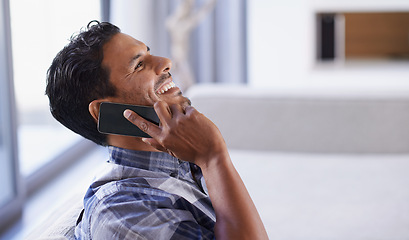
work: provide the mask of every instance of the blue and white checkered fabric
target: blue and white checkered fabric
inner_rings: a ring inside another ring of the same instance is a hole
[[[75,233],[77,239],[153,239],[157,240],[164,239],[214,239],[215,214],[208,194],[200,168],[193,164],[181,161],[166,153],[133,151],[109,146],[110,157],[107,167],[96,178],[88,190],[84,199],[84,213],[82,219],[77,226]]]

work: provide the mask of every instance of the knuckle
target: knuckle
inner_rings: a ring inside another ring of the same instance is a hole
[[[176,117],[175,120],[175,122],[178,126],[179,124],[180,126],[181,122],[182,124],[184,119],[180,117]]]
[[[196,109],[190,109],[190,110],[186,112],[186,116],[191,117],[195,116],[199,114],[200,113],[194,110]]]
[[[143,123],[140,123],[139,128],[143,131],[145,132],[148,131],[149,127],[148,126],[145,122],[141,122]]]
[[[197,120],[200,116],[197,112],[189,112],[186,116],[188,117],[186,118],[190,121],[194,121]]]

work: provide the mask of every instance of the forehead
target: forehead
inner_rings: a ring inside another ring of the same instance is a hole
[[[103,60],[102,64],[111,68],[118,64],[122,65],[130,61],[135,55],[147,50],[147,48],[145,44],[141,42],[126,34],[120,33],[116,33],[103,47]]]

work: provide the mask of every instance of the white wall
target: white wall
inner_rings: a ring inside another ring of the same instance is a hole
[[[313,54],[313,44],[312,17],[308,8],[307,2],[302,0],[272,1],[255,0],[248,2],[248,37],[249,79],[250,83],[256,85],[267,85],[271,82],[280,82],[287,78],[299,78],[303,76],[310,67],[312,63],[311,55]]]
[[[276,0],[267,1],[262,0],[248,1],[248,44],[249,70],[248,77],[250,85],[257,87],[280,87],[285,86],[298,87],[316,87],[325,89],[333,87],[335,89],[341,88],[371,87],[382,88],[386,87],[398,89],[409,89],[409,62],[395,64],[383,63],[379,64],[363,63],[333,64],[328,65],[316,63],[315,34],[315,13],[321,11],[409,11],[409,1],[405,0],[293,0],[280,1]]]

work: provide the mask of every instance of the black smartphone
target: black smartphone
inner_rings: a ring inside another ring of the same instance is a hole
[[[142,106],[125,104],[114,103],[108,102],[102,102],[100,106],[99,116],[98,123],[98,131],[102,133],[141,137],[145,137],[149,138],[150,136],[141,130],[136,126],[130,122],[123,116],[123,112],[127,109],[129,109],[135,112],[142,117],[151,122],[159,126],[159,119],[153,107]]]

